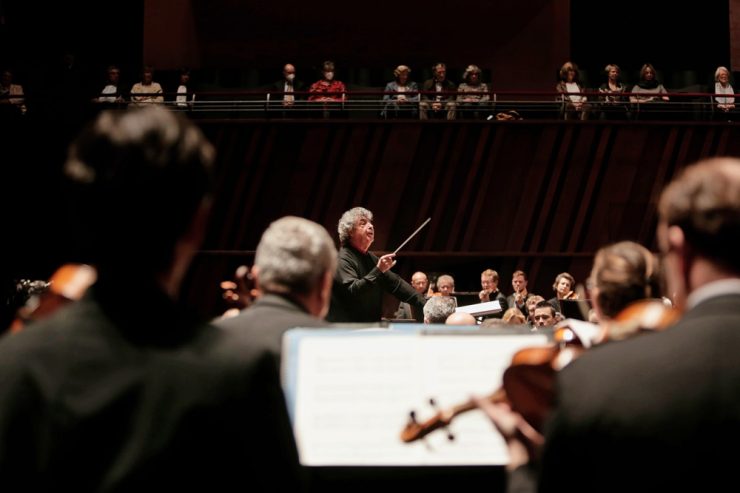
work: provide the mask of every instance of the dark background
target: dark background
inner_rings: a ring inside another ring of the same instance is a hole
[[[470,0],[462,4],[456,2],[408,0],[399,5],[371,4],[318,5],[302,1],[269,2],[210,0],[141,0],[97,3],[93,10],[86,4],[0,1],[0,66],[16,68],[18,82],[35,90],[54,79],[55,68],[66,51],[74,52],[87,84],[97,87],[103,80],[106,65],[120,64],[126,84],[138,81],[140,67],[145,63],[170,72],[186,64],[200,72],[195,81],[208,87],[253,88],[275,81],[284,62],[297,64],[301,78],[312,82],[323,60],[332,58],[338,65],[337,76],[357,87],[380,87],[392,78],[392,68],[402,63],[412,66],[414,80],[428,78],[432,63],[445,60],[455,81],[469,63],[483,67],[485,79],[501,90],[551,90],[559,67],[569,58],[578,63],[589,86],[598,86],[602,80],[601,70],[608,62],[622,66],[625,78],[632,83],[642,63],[652,62],[668,87],[678,89],[707,83],[717,65],[729,66],[729,0],[704,0],[699,8],[683,9],[669,1],[600,5],[598,10],[587,0]]]
[[[139,0],[95,4],[51,3],[0,0],[0,67],[12,67],[29,97],[29,113],[23,122],[0,128],[0,202],[8,246],[0,277],[5,285],[14,278],[47,278],[62,261],[75,260],[74,239],[66,228],[59,172],[69,142],[89,116],[73,108],[103,87],[105,66],[116,64],[122,68],[124,86],[136,82],[141,64],[154,64],[166,91],[174,89],[174,71],[183,64],[194,67],[194,85],[209,88],[256,88],[275,80],[286,60],[298,65],[299,76],[310,83],[322,61],[330,57],[338,63],[338,76],[357,89],[381,87],[391,78],[392,68],[400,63],[411,65],[416,81],[429,77],[431,64],[441,59],[449,65],[450,78],[456,81],[467,64],[476,63],[484,69],[484,78],[498,90],[553,90],[558,67],[569,58],[579,64],[589,86],[599,86],[602,68],[608,63],[618,63],[631,83],[643,62],[653,62],[668,89],[693,89],[708,83],[717,65],[730,65],[728,0],[705,0],[698,9],[681,9],[666,1],[608,5],[615,10],[606,15],[584,0],[485,1],[471,0],[465,3],[409,0],[400,4],[352,4],[319,6],[293,0],[278,2]],[[253,250],[259,231],[272,217],[265,216],[251,222],[250,242],[238,245],[238,249]],[[518,205],[499,201],[500,214],[516,214]],[[65,53],[74,53],[76,62],[71,70],[62,65]],[[459,288],[471,289],[477,275],[474,271]],[[402,226],[392,237],[399,240],[412,227]],[[509,271],[521,263],[508,256]],[[336,219],[327,217],[324,223],[331,230]]]

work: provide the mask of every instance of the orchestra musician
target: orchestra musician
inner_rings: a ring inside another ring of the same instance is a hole
[[[525,316],[529,317],[529,313],[527,303],[528,299],[534,294],[528,292],[527,289],[528,280],[525,272],[521,270],[516,270],[512,276],[512,285],[514,292],[507,297],[507,306],[510,308],[515,307],[519,309]]]
[[[499,313],[489,316],[492,318],[501,318],[508,308],[506,296],[498,289],[499,275],[495,270],[487,269],[481,273],[481,290],[478,295],[481,303],[492,301],[498,301],[501,307],[501,311]]]
[[[740,259],[734,250],[740,239],[740,159],[715,157],[690,166],[665,188],[659,203],[658,241],[664,260],[666,281],[677,308],[687,310],[680,321],[666,330],[603,345],[585,353],[558,373],[557,402],[541,450],[527,435],[519,417],[502,405],[478,401],[508,442],[511,453],[509,489],[534,490],[533,473],[539,469],[539,491],[718,491],[735,482],[735,455],[726,448],[740,440],[739,394],[740,372],[736,357],[740,347]],[[592,301],[602,312],[606,294],[597,292]]]
[[[74,301],[81,300],[88,287],[94,283],[97,277],[97,273],[93,267],[85,264],[65,264],[56,270],[43,290],[30,298],[25,305],[18,309],[16,316],[9,329],[12,334],[24,329],[27,324],[37,321],[49,316],[61,308]]]
[[[540,433],[544,422],[552,407],[555,374],[581,353],[584,349],[606,341],[623,339],[637,333],[638,326],[630,320],[622,320],[622,313],[633,313],[633,307],[649,307],[644,311],[646,319],[671,322],[675,320],[667,316],[656,317],[653,301],[666,313],[672,313],[661,300],[655,300],[661,293],[661,279],[657,258],[645,248],[635,243],[627,241],[601,248],[597,253],[589,282],[601,325],[597,325],[571,320],[558,324],[553,306],[540,297],[532,296],[530,300],[541,298],[536,307],[530,309],[539,327],[555,325],[555,344],[522,349],[514,354],[511,364],[504,374],[503,387],[486,398],[489,402],[506,403],[526,415],[527,426]],[[415,440],[439,428],[436,418],[424,423],[411,422],[401,436],[404,441]],[[450,421],[455,415],[475,409],[475,404],[471,402],[456,406],[451,412],[440,412],[440,419]],[[663,328],[651,324],[650,329]]]
[[[97,270],[97,281],[82,298],[23,331],[0,338],[0,475],[6,491],[110,491],[175,490],[223,491],[236,489],[295,491],[300,489],[298,458],[274,360],[262,347],[245,345],[226,331],[202,323],[180,297],[180,288],[188,266],[203,240],[210,207],[209,186],[214,150],[197,127],[180,115],[157,105],[146,105],[123,112],[102,112],[71,146],[64,170],[71,181],[68,187],[90,256]]]
[[[252,273],[257,288],[261,294],[252,305],[241,311],[237,316],[218,320],[215,325],[233,332],[248,345],[257,343],[267,348],[277,357],[281,354],[282,336],[285,331],[294,327],[326,327],[327,323],[323,319],[328,310],[333,277],[336,267],[336,252],[332,239],[322,226],[306,219],[292,216],[287,216],[271,223],[262,236],[257,248]]]
[[[560,300],[574,300],[579,298],[575,291],[575,280],[571,274],[567,272],[564,272],[557,275],[553,286],[556,296],[547,301],[554,306],[554,308],[557,312],[562,313],[562,309],[560,304]]]

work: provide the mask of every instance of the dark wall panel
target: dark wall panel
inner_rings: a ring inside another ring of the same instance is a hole
[[[407,277],[416,269],[454,274],[459,290],[477,290],[480,270],[490,267],[499,270],[505,292],[512,272],[520,267],[530,273],[532,289],[549,297],[554,276],[560,271],[571,271],[580,282],[586,277],[594,251],[604,244],[625,239],[636,240],[654,249],[655,206],[663,185],[688,163],[713,155],[740,155],[740,130],[733,125],[672,123],[530,122],[481,123],[471,122],[201,122],[201,126],[219,148],[219,183],[212,222],[204,251],[200,254],[192,279],[194,296],[229,275],[238,262],[250,263],[260,235],[271,221],[290,213],[320,222],[336,237],[336,223],[343,210],[361,204],[376,213],[376,251],[392,251],[427,217],[433,217],[430,225],[405,247],[399,259],[398,272]],[[217,310],[215,298],[206,309]]]

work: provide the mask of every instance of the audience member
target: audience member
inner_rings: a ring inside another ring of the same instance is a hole
[[[490,100],[489,88],[487,84],[482,82],[482,70],[476,65],[471,64],[466,69],[463,75],[464,82],[458,86],[457,106],[460,118],[481,119],[490,112],[489,104]],[[484,94],[471,94],[473,93],[486,93]]]
[[[420,119],[425,120],[433,118],[452,120],[456,119],[456,106],[454,92],[457,90],[455,84],[447,79],[447,69],[445,64],[440,62],[436,64],[432,67],[433,73],[433,77],[424,82],[421,90],[425,93],[421,95],[420,110]]]
[[[341,116],[342,104],[344,103],[346,95],[346,88],[343,82],[335,79],[335,64],[331,61],[325,61],[322,66],[322,78],[311,85],[309,89],[310,96],[308,100],[314,102],[324,102],[321,114],[325,119],[331,116]]]
[[[716,69],[714,78],[715,82],[714,93],[719,96],[715,96],[716,109],[725,114],[735,110],[735,99],[732,95],[734,94],[734,90],[730,82],[730,71],[725,67],[721,66]]]
[[[183,109],[192,108],[192,102],[194,101],[195,97],[194,93],[189,88],[191,76],[191,72],[189,68],[181,68],[179,75],[179,81],[175,101],[177,108]]]
[[[25,94],[22,86],[18,84],[13,84],[13,72],[7,69],[2,71],[0,78],[0,104],[7,104],[11,105],[18,110],[18,113],[25,114],[27,110],[25,104]]]
[[[580,79],[578,67],[573,62],[566,62],[561,68],[559,72],[559,82],[556,86],[557,92],[562,94],[562,100],[564,101],[563,114],[564,119],[568,120],[572,119],[581,120],[587,119],[587,114],[588,107],[586,103],[587,99],[586,95],[580,95],[583,91]]]
[[[600,119],[605,120],[622,120],[630,117],[627,104],[628,99],[624,94],[628,88],[621,82],[621,69],[615,64],[610,64],[605,67],[606,80],[598,89],[601,94],[601,108]]]
[[[295,94],[306,90],[303,82],[296,78],[296,67],[292,64],[288,63],[283,66],[282,78],[274,83],[270,88],[275,94],[271,96],[273,101],[280,104],[280,108],[275,108],[282,112],[282,116],[295,115],[292,111],[299,108],[296,102],[305,98],[300,94]]]
[[[158,83],[153,81],[153,75],[154,71],[152,67],[145,66],[142,72],[142,81],[135,84],[134,85],[131,90],[131,100],[132,104],[137,105],[153,103],[164,103],[163,91],[161,85]]]
[[[411,70],[407,65],[400,65],[393,71],[395,80],[387,83],[383,96],[384,106],[381,116],[385,118],[414,118],[418,115],[419,90],[418,85],[413,81],[408,80]]]
[[[641,68],[638,83],[633,87],[632,92],[638,95],[633,94],[630,98],[631,102],[638,103],[651,102],[660,99],[667,101],[670,99],[666,96],[657,96],[655,95],[667,93],[666,89],[659,82],[656,77],[656,72],[652,64],[647,63]]]
[[[100,103],[119,103],[124,101],[119,87],[120,81],[120,69],[114,65],[110,65],[106,71],[106,78],[107,76],[106,84],[100,92],[95,100]]]
[[[637,109],[640,113],[639,118],[644,119],[658,119],[663,117],[662,112],[658,112],[652,105],[659,102],[665,102],[669,101],[669,96],[659,96],[667,92],[663,85],[659,83],[656,77],[656,71],[650,63],[643,65],[640,71],[640,77],[638,83],[633,86],[630,98],[630,102],[637,105]]]

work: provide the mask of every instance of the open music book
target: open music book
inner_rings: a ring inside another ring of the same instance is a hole
[[[508,459],[505,443],[485,415],[477,410],[458,416],[448,428],[456,437],[451,442],[444,430],[431,433],[423,440],[408,444],[401,442],[400,433],[408,421],[410,411],[415,410],[418,421],[423,421],[437,412],[428,402],[432,397],[439,408],[444,409],[468,400],[472,394],[487,396],[501,386],[503,371],[509,366],[512,356],[518,349],[546,343],[546,336],[518,330],[500,329],[474,331],[415,333],[378,330],[357,331],[293,329],[284,336],[283,363],[284,384],[302,464],[309,466],[408,466],[431,465],[504,465]]]

